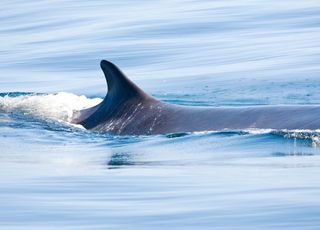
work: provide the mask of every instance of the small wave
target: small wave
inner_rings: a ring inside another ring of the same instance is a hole
[[[302,129],[288,130],[282,129],[284,130],[268,129],[256,129],[252,130],[248,130],[249,133],[254,134],[270,134],[282,137],[282,138],[295,139],[311,141],[310,142],[313,147],[320,147],[320,131],[319,129],[315,130],[308,130]]]
[[[28,115],[64,122],[70,122],[72,118],[73,112],[75,110],[79,110],[96,105],[103,100],[100,98],[95,98],[91,99],[84,96],[79,96],[71,93],[61,92],[53,94],[45,94],[23,93],[19,93],[16,92],[12,93],[0,93],[0,112],[8,113],[12,113],[16,112],[21,113],[24,115]]]
[[[225,137],[226,136],[235,136],[254,135],[252,136],[261,135],[274,135],[282,138],[293,139],[297,139],[310,141],[311,145],[315,147],[320,147],[320,130],[287,130],[265,129],[261,129],[253,128],[255,129],[236,130],[232,130],[210,131],[189,132],[183,133],[174,133],[165,135],[165,137],[170,138],[176,138],[188,136],[206,136],[210,135],[221,136]]]
[[[311,141],[313,146],[316,147],[320,147],[320,130],[277,130],[279,131],[274,131],[272,132],[273,134],[282,136],[286,138],[301,139],[309,140]]]
[[[315,147],[319,147],[320,145],[320,130],[318,129],[315,130],[301,129],[288,130],[284,129],[280,130],[274,129],[248,129],[247,132],[251,134],[270,134],[280,136],[285,138],[296,139],[303,139],[312,141],[312,143]]]

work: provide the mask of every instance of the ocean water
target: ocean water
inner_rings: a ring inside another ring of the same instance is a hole
[[[320,132],[304,130],[253,130],[188,133],[146,136],[117,136],[106,133],[95,133],[69,123],[74,110],[85,108],[99,103],[106,93],[106,84],[98,64],[102,58],[115,63],[135,82],[148,93],[166,102],[192,106],[230,106],[297,104],[320,104],[320,4],[319,0],[267,1],[250,0],[226,1],[194,1],[190,0],[150,1],[143,0],[125,1],[59,1],[38,1],[2,0],[0,13],[0,229],[8,230],[17,229],[191,229],[320,229]]]

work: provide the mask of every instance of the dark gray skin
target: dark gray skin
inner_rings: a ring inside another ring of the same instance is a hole
[[[118,67],[104,59],[101,63],[101,67],[105,75],[108,87],[108,93],[102,102],[94,107],[75,112],[73,118],[73,123],[80,124],[87,129],[125,135],[138,135],[161,134],[203,131],[240,130],[255,128],[266,129],[287,130],[304,129],[313,130],[320,129],[320,106],[316,105],[272,106],[229,107],[209,108],[192,107],[173,105],[159,101],[145,93],[124,75]]]

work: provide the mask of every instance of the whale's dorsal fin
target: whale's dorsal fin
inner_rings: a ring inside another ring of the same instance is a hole
[[[102,60],[100,64],[101,67],[104,73],[107,83],[108,87],[108,91],[107,96],[109,100],[112,98],[112,100],[119,100],[128,99],[134,97],[138,97],[142,98],[144,97],[149,98],[150,96],[148,95],[130,80],[126,77],[126,76],[117,66],[110,62],[105,60]]]
[[[100,64],[105,76],[108,88],[108,91],[103,101],[99,104],[93,107],[74,112],[72,120],[73,123],[82,124],[85,128],[90,128],[95,125],[97,121],[108,118],[110,114],[117,110],[125,103],[130,100],[130,102],[133,106],[138,103],[148,100],[156,100],[148,95],[130,80],[126,76],[117,66],[110,62],[105,60],[101,60]]]
[[[99,104],[93,107],[81,110],[75,112],[72,121],[73,123],[80,124],[87,129],[106,130],[111,131],[119,128],[118,134],[129,125],[131,118],[139,114],[147,120],[147,116],[141,112],[142,109],[146,109],[151,103],[152,107],[156,105],[159,107],[161,102],[148,95],[130,80],[126,76],[117,66],[110,62],[103,59],[100,64],[106,79],[108,87],[108,91],[103,101]]]

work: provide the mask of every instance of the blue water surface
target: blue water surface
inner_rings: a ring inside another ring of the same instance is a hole
[[[69,124],[73,111],[94,105],[100,102],[106,93],[106,84],[98,63],[103,58],[115,63],[135,82],[151,95],[169,103],[193,106],[231,106],[298,104],[320,104],[320,5],[318,0],[268,1],[249,0],[227,1],[200,1],[186,0],[152,1],[140,0],[109,1],[91,0],[49,1],[2,0],[0,14],[0,230],[45,229],[215,229],[219,230],[228,229],[320,229],[320,131],[251,130],[216,132],[184,133],[148,136],[117,136],[87,131],[81,127]]]

